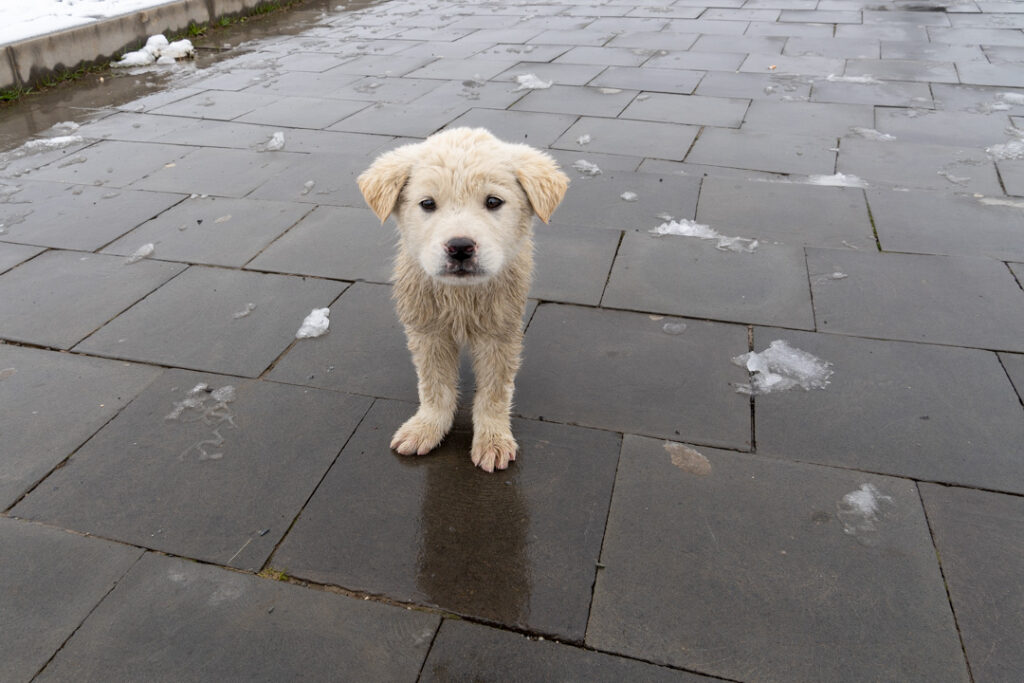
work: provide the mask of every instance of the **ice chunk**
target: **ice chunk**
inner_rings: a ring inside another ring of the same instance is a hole
[[[988,147],[984,150],[995,160],[1015,160],[1024,158],[1024,140],[1013,140],[1006,143],[998,144]]]
[[[837,516],[843,525],[845,533],[854,536],[866,532],[874,532],[877,524],[884,510],[892,506],[892,497],[882,494],[878,488],[871,484],[866,483],[861,485],[859,489],[846,494],[837,504]]]
[[[1024,93],[1012,92],[1004,92],[998,94],[997,97],[1004,102],[1016,105],[1024,105]]]
[[[832,82],[857,83],[864,84],[881,84],[880,80],[876,79],[872,76],[867,74],[859,76],[841,76],[833,74],[829,74],[826,78],[827,81]]]
[[[582,174],[589,176],[593,176],[600,175],[602,172],[600,168],[595,164],[581,159],[573,163],[572,166],[575,170]]]
[[[620,198],[623,200],[629,202],[634,202],[638,200],[638,196],[635,192],[629,191],[621,193]]]
[[[829,379],[833,374],[832,363],[824,361],[809,353],[793,347],[783,340],[775,340],[762,353],[750,352],[733,358],[732,363],[745,368],[751,373],[751,384],[737,385],[737,393],[757,395],[787,390],[799,387],[805,390],[815,389],[823,389],[830,383]]]
[[[890,134],[884,133],[872,128],[858,127],[851,127],[850,130],[859,136],[869,140],[880,141],[892,141],[896,139],[896,137]]]
[[[584,146],[588,144],[592,141],[592,137],[589,134],[585,134],[580,136],[576,139],[576,143],[581,146]]]
[[[544,81],[532,73],[527,73],[516,76],[516,82],[519,84],[515,91],[540,89],[546,89],[551,87],[553,81]]]
[[[329,308],[321,308],[317,309],[313,309],[309,315],[305,318],[295,336],[299,339],[318,337],[326,333],[329,327]]]
[[[254,309],[255,311],[256,305],[252,302],[246,304],[245,308],[241,311],[234,313],[232,317],[235,319],[238,319],[249,316]]]
[[[667,322],[663,324],[662,329],[666,334],[675,335],[682,334],[686,330],[687,326],[685,323],[679,322]]]
[[[652,235],[659,236],[672,235],[690,237],[715,241],[718,250],[751,253],[759,246],[757,240],[740,237],[730,237],[722,235],[707,225],[686,219],[682,219],[678,221],[672,220],[664,223],[649,231]]]
[[[270,139],[265,145],[264,150],[267,151],[279,151],[283,149],[285,145],[285,136],[283,130],[273,133]]]
[[[155,252],[155,245],[152,243],[147,243],[138,248],[138,249],[125,259],[125,264],[132,264],[149,257]]]
[[[620,89],[616,88],[605,87],[601,87],[598,91],[602,94],[618,94],[624,92]]]
[[[303,190],[300,191],[300,194],[304,196],[309,194],[309,193],[313,188],[316,184],[314,180],[307,180],[303,185]]]
[[[808,177],[807,182],[809,184],[823,186],[854,187],[864,188],[867,187],[867,183],[858,177],[851,174],[836,173],[832,175],[812,175]]]

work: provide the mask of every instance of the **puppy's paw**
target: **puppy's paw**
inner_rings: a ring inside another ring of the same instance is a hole
[[[390,446],[394,450],[403,455],[425,455],[441,443],[449,428],[435,420],[427,419],[418,413],[403,424],[394,434]]]
[[[472,463],[487,472],[506,469],[511,461],[515,461],[518,448],[515,440],[510,433],[481,436],[474,435],[471,451]]]

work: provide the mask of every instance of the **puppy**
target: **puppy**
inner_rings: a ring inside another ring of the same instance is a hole
[[[392,213],[396,218],[400,236],[395,264],[393,296],[418,376],[419,410],[395,432],[390,446],[402,455],[426,454],[440,443],[452,426],[457,404],[459,349],[469,346],[477,385],[473,408],[472,462],[486,471],[507,468],[519,449],[509,426],[515,374],[519,368],[522,343],[522,320],[533,269],[532,221],[534,213],[546,223],[564,195],[570,181],[551,157],[525,145],[504,143],[483,129],[456,128],[435,134],[422,142],[403,146],[380,156],[357,180],[362,195],[383,224]]]

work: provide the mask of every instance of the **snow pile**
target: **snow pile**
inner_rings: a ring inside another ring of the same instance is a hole
[[[859,489],[846,494],[837,504],[837,516],[843,524],[845,534],[855,535],[859,533],[876,531],[875,525],[883,511],[883,507],[889,508],[892,504],[892,498],[881,493],[878,488],[871,484],[862,484]]]
[[[812,175],[808,177],[807,183],[812,185],[846,187],[853,187],[864,188],[868,186],[866,182],[855,175],[839,173],[831,175]]]
[[[297,339],[313,338],[321,336],[327,332],[329,327],[329,308],[320,308],[318,309],[313,309],[310,314],[306,317],[295,335]]]
[[[670,220],[649,231],[652,235],[659,236],[671,235],[678,236],[683,236],[715,241],[718,250],[751,253],[758,247],[758,240],[739,237],[731,237],[722,235],[707,225],[697,223],[686,218],[679,221]]]
[[[787,390],[798,387],[808,390],[815,388],[823,389],[830,383],[829,379],[833,373],[832,363],[824,361],[809,353],[793,347],[783,340],[775,340],[762,353],[750,352],[733,358],[732,363],[745,368],[751,373],[751,383],[737,385],[737,392],[750,395],[757,395]]]
[[[1024,158],[1024,131],[1014,128],[1006,128],[1007,134],[1017,138],[1008,142],[987,147],[985,150],[994,160],[1015,160]]]
[[[514,92],[525,90],[546,89],[552,87],[553,81],[544,81],[532,73],[527,73],[516,76],[516,81],[518,85]]]
[[[582,159],[573,163],[572,167],[581,174],[589,176],[601,175],[602,171],[597,165]]]
[[[75,144],[83,142],[82,136],[78,135],[66,135],[53,137],[29,140],[22,145],[21,149],[28,153],[43,151],[49,151],[63,148]]]
[[[1004,92],[997,95],[998,99],[1009,104],[1016,105],[1024,105],[1024,93],[1012,92]]]
[[[138,248],[138,249],[125,259],[125,264],[132,264],[149,257],[155,252],[155,245],[152,243],[147,243]]]
[[[146,66],[154,63],[163,65],[172,64],[179,59],[194,57],[195,49],[189,39],[184,39],[171,43],[161,34],[151,35],[142,49],[124,54],[119,61],[110,63],[114,67],[129,67]]]

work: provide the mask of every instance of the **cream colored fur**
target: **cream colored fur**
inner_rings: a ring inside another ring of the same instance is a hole
[[[381,155],[357,180],[365,199],[383,223],[393,214],[400,230],[393,295],[418,375],[419,410],[396,431],[390,446],[403,455],[425,454],[437,446],[451,428],[457,405],[459,347],[468,346],[472,355],[477,388],[473,408],[472,462],[486,471],[505,469],[516,456],[518,446],[511,433],[510,416],[514,379],[520,364],[522,320],[533,268],[532,220],[534,212],[546,223],[566,192],[569,180],[549,156],[525,145],[504,143],[483,129],[458,128],[438,133],[419,143],[406,145]],[[465,261],[471,273],[451,273],[456,264],[445,250],[450,240],[458,238],[473,240],[473,259]],[[489,196],[504,202],[498,208],[487,208]],[[421,202],[434,200],[428,211]]]

